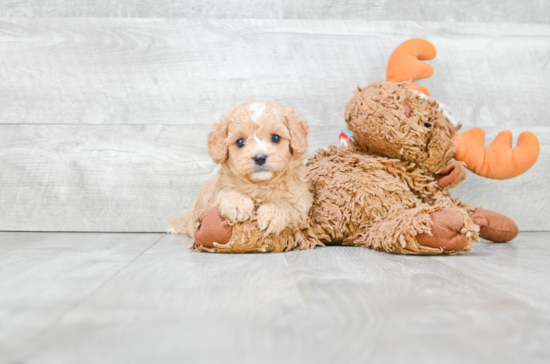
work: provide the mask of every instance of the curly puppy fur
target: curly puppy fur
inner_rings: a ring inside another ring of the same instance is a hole
[[[447,189],[439,188],[434,178],[439,171],[454,161],[454,150],[452,140],[460,125],[454,126],[443,113],[436,102],[406,88],[407,83],[393,83],[375,82],[363,89],[358,89],[346,106],[345,116],[348,127],[353,133],[354,141],[349,148],[331,146],[328,150],[320,150],[307,164],[314,197],[314,202],[310,215],[313,232],[323,242],[367,247],[387,252],[410,254],[451,254],[456,252],[422,246],[416,240],[417,235],[423,233],[431,234],[432,221],[429,214],[444,208],[451,208],[463,217],[464,225],[460,231],[469,241],[478,239],[479,226],[475,225],[469,216],[476,208],[452,198]],[[470,242],[461,250],[471,250]]]
[[[233,237],[243,243],[239,236],[238,231],[248,232],[253,230],[258,235],[272,240],[284,230],[292,229],[299,230],[307,226],[308,213],[312,204],[312,196],[306,181],[304,161],[308,146],[307,137],[308,127],[306,122],[298,119],[293,110],[273,103],[263,102],[249,102],[239,106],[221,120],[208,135],[209,154],[215,163],[222,164],[214,179],[208,182],[201,191],[198,199],[190,212],[172,223],[169,232],[186,233],[193,237],[196,217],[201,210],[213,206],[217,207],[230,224],[234,225]],[[247,244],[259,251],[273,250],[265,247],[263,240],[258,242],[253,239]],[[299,246],[306,238],[298,237],[289,245]],[[250,220],[255,226],[239,227],[238,223]]]

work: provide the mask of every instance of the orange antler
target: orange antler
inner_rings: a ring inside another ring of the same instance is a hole
[[[433,73],[433,68],[422,60],[432,60],[436,55],[436,48],[429,42],[422,39],[415,38],[404,42],[396,48],[390,57],[387,65],[386,82],[401,82],[410,80],[413,82],[417,80],[430,77]],[[407,87],[430,96],[430,92],[425,88],[412,83]]]
[[[529,132],[524,132],[519,135],[517,146],[512,149],[512,133],[509,131],[503,131],[499,133],[495,139],[488,147],[484,148],[485,132],[480,128],[473,128],[454,137],[453,141],[455,149],[455,158],[466,163],[468,169],[477,174],[488,178],[497,179],[509,179],[523,174],[533,166],[538,158],[540,150],[539,142],[536,136]]]

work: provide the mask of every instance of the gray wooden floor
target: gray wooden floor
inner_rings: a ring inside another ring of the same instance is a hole
[[[514,242],[507,244],[477,243],[472,253],[451,257],[415,257],[390,255],[360,248],[344,247],[320,248],[310,251],[263,255],[217,255],[189,251],[190,238],[160,234],[22,233],[0,233],[0,363],[370,363],[541,363],[550,361],[550,232],[522,233]]]

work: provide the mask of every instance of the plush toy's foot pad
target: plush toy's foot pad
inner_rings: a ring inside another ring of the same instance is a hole
[[[506,242],[515,238],[519,234],[519,229],[513,220],[502,214],[481,208],[477,208],[472,214],[471,217],[474,223],[480,226],[480,237],[495,242]]]
[[[470,240],[464,235],[460,234],[460,230],[463,228],[464,224],[463,216],[458,212],[449,208],[444,208],[431,214],[430,217],[432,221],[432,235],[425,233],[417,234],[416,239],[420,245],[433,248],[442,248],[446,251],[455,250],[460,250],[466,247]]]
[[[232,226],[225,224],[225,220],[221,215],[219,211],[216,207],[213,207],[202,210],[199,214],[197,218],[198,225],[194,232],[195,243],[207,248],[214,248],[214,243],[225,244],[229,242],[231,238],[233,229]]]

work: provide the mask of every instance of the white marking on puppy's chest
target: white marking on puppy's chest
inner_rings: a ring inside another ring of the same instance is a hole
[[[253,113],[251,117],[253,121],[257,123],[259,118],[260,118],[264,111],[265,111],[266,107],[265,103],[261,102],[257,102],[250,104],[248,107]]]

